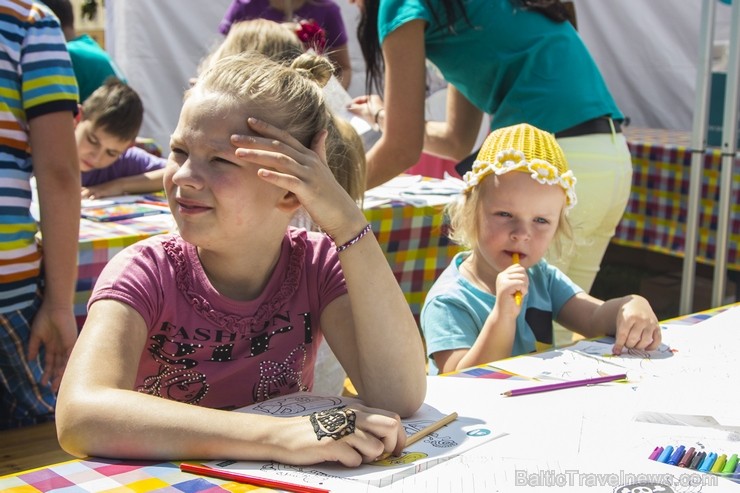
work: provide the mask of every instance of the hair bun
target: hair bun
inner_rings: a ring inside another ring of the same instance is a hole
[[[329,82],[334,72],[334,68],[331,62],[324,56],[313,53],[304,53],[299,56],[291,63],[291,67],[303,76],[315,82],[322,88]]]

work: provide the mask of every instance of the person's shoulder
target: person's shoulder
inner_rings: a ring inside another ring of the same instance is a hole
[[[167,247],[166,248],[167,243],[180,248],[185,248],[186,243],[177,233],[162,233],[145,238],[130,245],[123,250],[132,256],[147,254],[147,256],[155,255],[159,255],[165,251]]]
[[[125,150],[119,158],[120,161],[133,161],[148,166],[146,167],[154,166],[158,168],[162,168],[166,165],[167,159],[163,157],[155,155],[136,145],[132,145]]]
[[[551,289],[556,287],[560,289],[566,289],[574,293],[582,291],[570,278],[557,267],[548,263],[545,259],[541,259],[538,263],[528,269],[530,274],[530,279],[536,283],[538,282],[549,287]]]
[[[309,250],[313,255],[330,252],[333,249],[334,245],[330,238],[324,233],[313,231],[309,231],[303,228],[297,227],[289,227],[286,236],[289,240],[293,248],[303,248]]]
[[[45,21],[60,26],[57,18],[46,4],[38,0],[13,0],[15,1],[0,0],[0,5],[3,9],[3,14],[6,23],[9,19],[15,23],[28,24],[35,24],[41,21]]]
[[[94,39],[87,34],[84,34],[74,39],[67,42],[66,45],[69,52],[80,56],[87,57],[103,58],[107,59],[111,57]]]

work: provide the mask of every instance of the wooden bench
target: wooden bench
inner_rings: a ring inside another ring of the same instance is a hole
[[[43,424],[14,429],[0,431],[0,476],[11,474],[76,458],[62,450],[58,442],[54,421]]]

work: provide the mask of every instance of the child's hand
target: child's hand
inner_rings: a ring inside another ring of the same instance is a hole
[[[98,199],[111,196],[123,195],[124,191],[116,179],[112,181],[89,187],[82,187],[81,192],[81,199]]]
[[[528,277],[526,269],[521,264],[513,264],[503,271],[499,273],[496,279],[496,303],[493,308],[499,307],[500,313],[516,317],[520,314],[521,307],[516,300],[518,291],[522,298],[528,293]]]
[[[615,341],[613,352],[616,356],[621,354],[624,347],[629,349],[654,350],[658,348],[661,342],[661,331],[657,317],[646,299],[637,295],[630,295],[627,301],[622,305],[617,314]]]
[[[378,95],[372,94],[374,95],[367,95],[354,98],[352,102],[347,108],[350,112],[363,119],[372,126],[376,124],[375,118],[378,111],[384,108],[384,104],[382,98]]]
[[[295,419],[291,426],[281,427],[286,433],[285,439],[277,438],[279,445],[284,445],[286,449],[279,452],[278,460],[291,464],[313,464],[327,461],[338,462],[347,467],[355,467],[375,460],[385,452],[400,454],[406,442],[406,434],[398,415],[378,409],[353,404],[349,407],[332,409]]]
[[[247,125],[260,136],[233,135],[231,141],[238,148],[234,151],[238,158],[247,160],[261,166],[258,173],[261,178],[270,183],[293,193],[315,222],[339,244],[355,236],[367,223],[362,211],[336,180],[327,164],[325,144],[327,132],[323,131],[316,135],[309,149],[285,131],[277,128],[263,121],[250,118]]]

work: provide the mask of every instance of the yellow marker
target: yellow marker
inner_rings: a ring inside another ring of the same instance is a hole
[[[721,472],[724,467],[727,458],[726,454],[721,454],[717,459],[711,468],[711,473],[717,473]]]
[[[514,295],[517,306],[521,306],[522,300],[522,295],[521,291],[517,290]],[[518,264],[520,259],[519,258],[519,254],[515,252],[515,253],[512,254],[512,261],[514,264]]]

